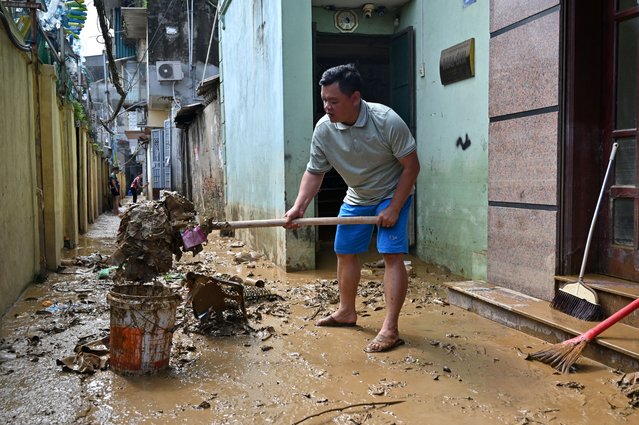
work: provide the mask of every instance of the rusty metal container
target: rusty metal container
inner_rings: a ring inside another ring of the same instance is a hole
[[[121,374],[151,374],[166,368],[169,364],[173,332],[176,314],[176,309],[181,300],[181,295],[168,288],[159,286],[137,285],[119,285],[113,287],[109,292],[107,299],[110,306],[110,361],[111,369]]]

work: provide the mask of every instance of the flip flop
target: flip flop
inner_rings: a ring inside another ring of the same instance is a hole
[[[315,324],[315,326],[324,327],[352,327],[356,326],[356,322],[338,322],[338,321],[334,319],[332,315],[330,315],[318,320]]]
[[[365,352],[370,353],[379,353],[389,351],[405,343],[404,339],[398,338],[394,339],[394,340],[390,337],[378,334],[375,338],[368,343],[364,349]]]

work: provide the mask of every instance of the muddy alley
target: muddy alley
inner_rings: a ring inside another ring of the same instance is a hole
[[[0,333],[0,422],[10,424],[270,424],[610,424],[639,423],[639,416],[628,387],[637,383],[621,383],[623,374],[582,358],[575,373],[560,376],[545,364],[525,360],[526,354],[547,345],[541,341],[447,304],[443,283],[457,278],[409,256],[410,289],[400,320],[400,332],[406,344],[386,353],[367,354],[362,349],[376,334],[385,313],[378,256],[371,254],[361,259],[364,265],[358,297],[358,323],[351,328],[320,328],[313,325],[316,319],[334,310],[338,300],[334,257],[330,248],[321,254],[316,272],[285,273],[238,240],[213,231],[199,254],[186,253],[154,281],[176,291],[182,300],[177,309],[169,367],[155,374],[140,376],[117,373],[110,368],[104,342],[110,331],[110,308],[106,296],[113,287],[114,270],[105,260],[113,254],[120,219],[114,215],[102,215],[75,249],[66,250],[64,267],[27,289],[3,318]],[[229,320],[224,326],[197,318],[189,299],[188,276],[216,276],[229,281],[251,283],[244,295],[246,322]]]

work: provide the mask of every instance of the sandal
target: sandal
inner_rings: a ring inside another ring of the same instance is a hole
[[[352,327],[356,326],[356,322],[338,322],[338,321],[334,319],[332,315],[330,315],[325,317],[318,320],[315,324],[315,326],[324,327]]]
[[[370,353],[379,353],[389,351],[405,343],[404,339],[398,338],[393,339],[393,338],[378,334],[375,338],[368,343],[364,349],[365,352]]]

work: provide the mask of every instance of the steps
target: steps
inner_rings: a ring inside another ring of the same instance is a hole
[[[448,293],[448,303],[460,307],[507,326],[552,343],[564,341],[580,334],[595,326],[597,322],[588,322],[580,320],[551,308],[548,302],[505,288],[478,281],[446,282]],[[596,339],[589,343],[583,355],[608,366],[628,372],[639,370],[639,325],[639,311],[634,311],[624,323],[619,323],[605,331]],[[624,281],[617,281],[608,286],[609,277],[595,279],[587,275],[585,280],[589,285],[594,281],[599,282],[596,289],[600,295],[599,301],[608,316],[616,305],[623,306],[633,299],[635,290],[639,293],[639,288],[626,288]],[[560,282],[576,282],[576,277],[567,276],[556,279]],[[531,352],[543,349],[544,345],[531,341],[532,346],[538,345]]]
[[[603,275],[593,274],[584,276],[584,282],[590,287],[596,291],[598,295],[598,301],[602,308],[606,318],[637,298],[639,298],[639,285],[638,283]],[[624,323],[639,328],[639,310],[623,319],[621,323]],[[556,276],[555,279],[558,287],[566,283],[575,282],[578,280],[578,276]]]

